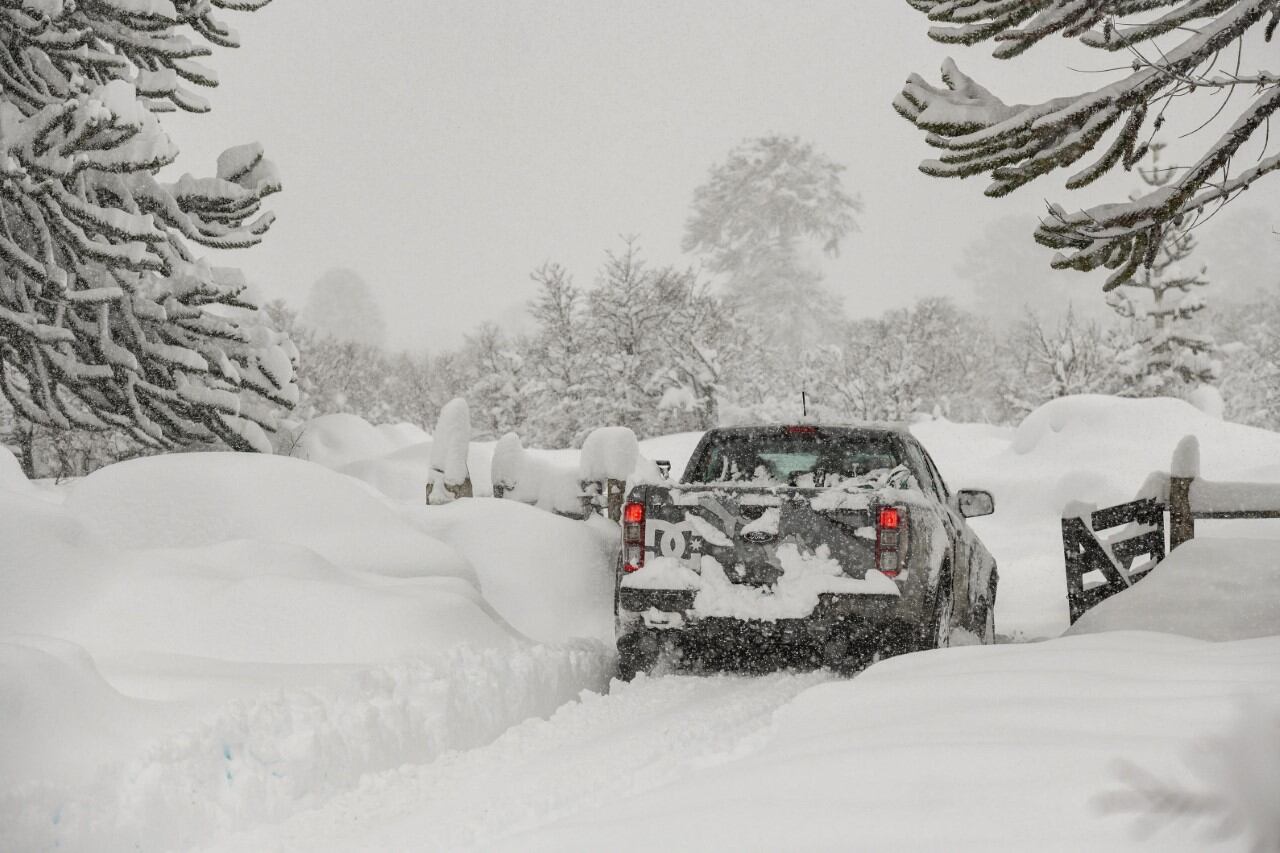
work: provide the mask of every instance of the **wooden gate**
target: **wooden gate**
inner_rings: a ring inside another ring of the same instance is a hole
[[[1070,623],[1074,623],[1086,611],[1108,597],[1131,586],[1147,574],[1166,555],[1164,506],[1155,500],[1148,498],[1095,511],[1086,515],[1061,519],[1066,571]],[[1122,526],[1126,529],[1109,537],[1100,537],[1099,533]],[[1146,560],[1135,567],[1135,559],[1146,555]],[[1098,573],[1094,578],[1087,578],[1093,572]]]

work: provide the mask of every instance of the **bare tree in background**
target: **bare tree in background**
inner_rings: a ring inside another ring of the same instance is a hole
[[[912,74],[894,101],[894,109],[927,133],[926,141],[944,153],[919,167],[928,175],[962,178],[989,171],[988,196],[1000,197],[1047,173],[1073,165],[1092,152],[1101,152],[1065,180],[1069,190],[1090,184],[1120,163],[1127,169],[1139,161],[1173,101],[1184,96],[1218,98],[1222,112],[1238,92],[1245,100],[1229,130],[1207,146],[1195,163],[1177,170],[1174,179],[1136,199],[1103,204],[1071,215],[1054,203],[1034,236],[1042,245],[1061,250],[1051,261],[1054,268],[1112,269],[1103,290],[1111,290],[1153,263],[1166,230],[1200,218],[1240,194],[1266,174],[1280,169],[1280,153],[1269,153],[1270,117],[1280,106],[1280,73],[1241,69],[1244,37],[1257,27],[1269,42],[1280,19],[1280,0],[1126,0],[990,2],[983,0],[906,0],[934,23],[929,36],[940,42],[970,45],[995,40],[997,59],[1013,59],[1055,33],[1124,59],[1125,77],[1095,89],[1030,105],[1010,105],[962,73],[952,59],[943,64],[941,89]],[[1256,137],[1260,149],[1249,158],[1243,147]]]

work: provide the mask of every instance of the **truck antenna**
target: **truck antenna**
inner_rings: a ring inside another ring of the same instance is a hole
[[[802,389],[802,416],[807,418],[807,397],[806,392]]]

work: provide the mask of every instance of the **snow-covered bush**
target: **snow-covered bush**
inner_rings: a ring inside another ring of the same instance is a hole
[[[526,461],[526,455],[518,435],[510,431],[498,441],[494,448],[490,469],[493,493],[497,497],[504,497],[505,493],[514,490],[522,479]]]
[[[639,454],[637,439],[633,431],[626,427],[601,427],[589,433],[581,449],[579,465],[579,475],[582,480],[599,481],[609,480],[626,481],[635,469]]]
[[[471,497],[472,487],[467,461],[471,432],[469,407],[463,398],[454,398],[442,409],[434,431],[430,457],[431,479],[428,485],[428,500],[434,504],[447,503],[458,497]]]

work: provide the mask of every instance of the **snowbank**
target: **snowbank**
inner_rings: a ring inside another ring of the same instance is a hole
[[[0,445],[0,488],[15,491],[27,491],[30,487],[30,483],[27,479],[17,459],[7,447]]]
[[[496,611],[523,634],[541,642],[562,642],[575,637],[590,637],[613,644],[613,574],[619,536],[617,526],[598,518],[585,522],[558,517],[514,501],[491,498],[478,498],[414,512],[425,531],[451,545],[477,568],[481,592]]]
[[[406,423],[374,426],[358,416],[350,414],[331,414],[317,417],[295,427],[282,440],[282,445],[288,447],[290,456],[307,460],[332,468],[338,468],[357,460],[382,456],[407,446],[430,440],[430,435],[418,426]]]
[[[440,510],[421,507],[421,480],[414,486],[414,506],[400,505],[355,479],[296,458],[226,453],[157,456],[109,466],[77,483],[32,496],[0,484],[0,849],[161,849],[192,846],[211,836],[317,805],[371,772],[476,746],[529,715],[546,715],[585,688],[602,690],[613,665],[602,638],[611,628],[609,565],[599,530],[516,504],[479,500]],[[558,642],[539,646],[511,626],[487,595],[534,634]],[[416,462],[427,441],[392,452]],[[427,524],[414,514],[441,513]]]
[[[29,779],[41,779],[52,784],[67,784],[88,774],[103,762],[124,758],[127,749],[143,737],[154,721],[148,703],[127,698],[108,685],[83,647],[65,641],[35,636],[11,636],[0,639],[0,755],[0,792]]]
[[[274,690],[230,703],[200,723],[132,750],[72,785],[41,777],[43,781],[0,794],[0,849],[93,851],[192,848],[215,836],[283,818],[322,803],[357,784],[364,775],[404,764],[429,762],[447,752],[482,746],[522,719],[548,715],[587,687],[603,690],[610,668],[597,643],[551,649],[512,642],[486,649],[457,648],[445,653],[347,673],[333,673],[325,682],[302,689]],[[104,727],[92,718],[94,709],[118,713],[120,702],[90,669],[40,688],[42,704],[55,713],[38,734],[48,733],[67,754],[82,748],[89,738],[75,725],[83,721],[92,733]],[[16,756],[19,765],[41,770],[50,753],[40,743],[0,733],[1,756]],[[55,666],[29,666],[29,683],[43,684],[43,677],[58,674]],[[12,666],[0,645],[0,674],[7,675]],[[156,715],[165,705],[133,702]]]
[[[1280,635],[1280,541],[1240,539],[1234,540],[1199,537],[1179,546],[1138,584],[1107,599],[1088,611],[1066,633],[1085,634],[1109,631],[1140,630],[1177,634],[1207,640],[1221,641]]]
[[[235,539],[253,539],[287,543],[310,549],[340,568],[402,577],[431,576],[474,577],[470,567],[457,553],[406,525],[385,503],[354,481],[302,460],[253,454],[207,453],[157,456],[106,466],[73,486],[65,506],[105,542],[116,548],[202,547]]]

